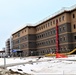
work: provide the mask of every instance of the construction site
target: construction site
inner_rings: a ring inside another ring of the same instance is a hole
[[[0,35],[1,33],[0,40],[0,75],[76,75],[76,3],[75,5],[76,1],[74,0],[39,0],[0,0]]]

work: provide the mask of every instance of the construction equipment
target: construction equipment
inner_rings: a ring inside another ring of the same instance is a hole
[[[69,55],[74,53],[75,51],[76,53],[76,48],[71,51],[66,53],[57,53],[63,56],[65,55]],[[50,54],[45,54],[46,57],[52,56],[56,56],[56,54],[54,54],[48,53]]]

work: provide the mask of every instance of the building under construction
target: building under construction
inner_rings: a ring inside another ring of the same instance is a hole
[[[12,34],[13,38],[12,37],[13,41],[12,39],[13,45],[13,49],[20,50],[21,52],[21,56],[37,55],[42,55],[50,53],[54,53],[58,52],[61,53],[65,52],[64,53],[72,51],[75,47],[76,49],[76,6],[75,6],[68,8],[64,8],[61,10],[57,12],[51,16],[48,17],[32,26],[33,25],[28,25],[18,30]],[[20,54],[19,53],[19,50],[18,53],[16,55]]]

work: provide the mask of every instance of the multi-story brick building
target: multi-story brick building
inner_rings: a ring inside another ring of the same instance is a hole
[[[5,52],[6,50],[6,55],[9,56],[10,54],[10,38],[6,40],[6,49]]]
[[[36,26],[28,26],[24,27],[21,29],[12,34],[13,38],[13,49],[18,49],[22,50],[22,54],[23,56],[34,55],[41,55],[49,53],[55,53],[56,51],[56,20],[58,20],[58,28],[59,44],[59,51],[60,53],[64,52],[68,52],[74,49],[75,47],[76,49],[76,7],[74,7],[72,8],[63,10],[57,13],[37,24],[34,25]]]

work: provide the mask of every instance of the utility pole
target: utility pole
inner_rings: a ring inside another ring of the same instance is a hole
[[[6,52],[3,53],[5,53],[4,56],[4,68],[3,75],[5,75],[6,65]]]
[[[4,56],[4,69],[6,69],[6,56]]]

